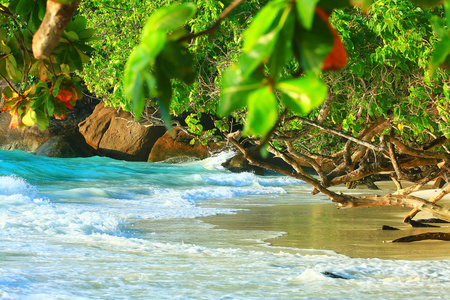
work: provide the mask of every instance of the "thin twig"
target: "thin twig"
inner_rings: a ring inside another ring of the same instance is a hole
[[[215,33],[217,31],[221,24],[224,19],[226,19],[231,12],[245,1],[246,0],[236,0],[226,8],[224,10],[219,16],[218,20],[217,21],[213,23],[213,25],[206,29],[197,33],[189,34],[183,37],[178,40],[180,42],[187,42],[204,35],[211,35]]]

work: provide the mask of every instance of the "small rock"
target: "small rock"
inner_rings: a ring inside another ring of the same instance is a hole
[[[386,225],[383,225],[382,228],[382,230],[400,230],[400,229]]]

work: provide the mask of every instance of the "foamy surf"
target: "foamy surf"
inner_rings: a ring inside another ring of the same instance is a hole
[[[353,259],[327,250],[276,248],[263,241],[267,238],[281,236],[282,232],[259,230],[223,230],[201,221],[197,217],[219,214],[232,214],[250,205],[290,204],[301,200],[318,202],[307,193],[303,183],[283,176],[262,177],[249,173],[235,174],[222,169],[220,165],[225,157],[216,157],[203,161],[176,165],[122,162],[96,157],[85,159],[49,159],[18,151],[0,151],[1,168],[0,173],[0,299],[144,299],[149,298],[172,299],[275,299],[318,298],[359,299],[394,298],[423,299],[423,295],[439,299],[450,290],[450,261],[403,261],[372,259]],[[335,279],[323,274],[327,272],[341,275],[347,279]]]

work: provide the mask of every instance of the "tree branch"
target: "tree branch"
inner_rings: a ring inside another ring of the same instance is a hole
[[[343,137],[346,139],[356,143],[373,150],[377,151],[381,151],[384,149],[360,139],[354,137],[336,130],[324,126],[317,123],[298,116],[294,117],[309,125],[313,126],[322,130],[325,132]]]
[[[392,195],[388,194],[388,195],[380,197],[381,196],[370,196],[355,198],[357,197],[348,196],[346,201],[338,201],[332,198],[333,202],[338,202],[337,206],[341,208],[370,207],[385,206],[397,206],[408,207],[424,211],[427,211],[440,218],[445,220],[450,221],[450,209],[443,207],[417,197],[411,196]]]
[[[194,39],[204,35],[211,35],[215,33],[219,28],[223,20],[227,18],[235,8],[242,4],[245,0],[235,0],[234,2],[230,4],[227,8],[225,8],[219,16],[218,20],[211,26],[208,28],[200,32],[186,35],[187,36],[182,37],[177,41],[179,42],[188,42]]]
[[[421,150],[417,150],[409,147],[400,142],[399,140],[393,137],[386,137],[387,140],[392,143],[400,150],[404,153],[415,157],[429,158],[438,159],[444,160],[445,162],[450,163],[450,154],[441,152],[432,152]]]

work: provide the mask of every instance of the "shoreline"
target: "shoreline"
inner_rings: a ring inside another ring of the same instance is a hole
[[[271,247],[285,247],[295,249],[306,249],[329,250],[354,258],[372,258],[406,260],[450,260],[450,242],[435,240],[430,240],[408,243],[389,243],[389,241],[406,236],[429,232],[450,232],[450,224],[432,224],[440,226],[439,228],[414,228],[402,222],[404,216],[411,209],[399,207],[383,207],[339,209],[331,202],[322,203],[277,204],[270,206],[260,206],[246,207],[247,210],[239,211],[233,215],[219,215],[200,218],[204,222],[214,225],[216,229],[237,230],[251,230],[284,232],[285,234],[278,237],[263,240]],[[382,230],[383,225],[392,226],[400,230]],[[415,219],[428,218],[431,216],[420,213]]]

